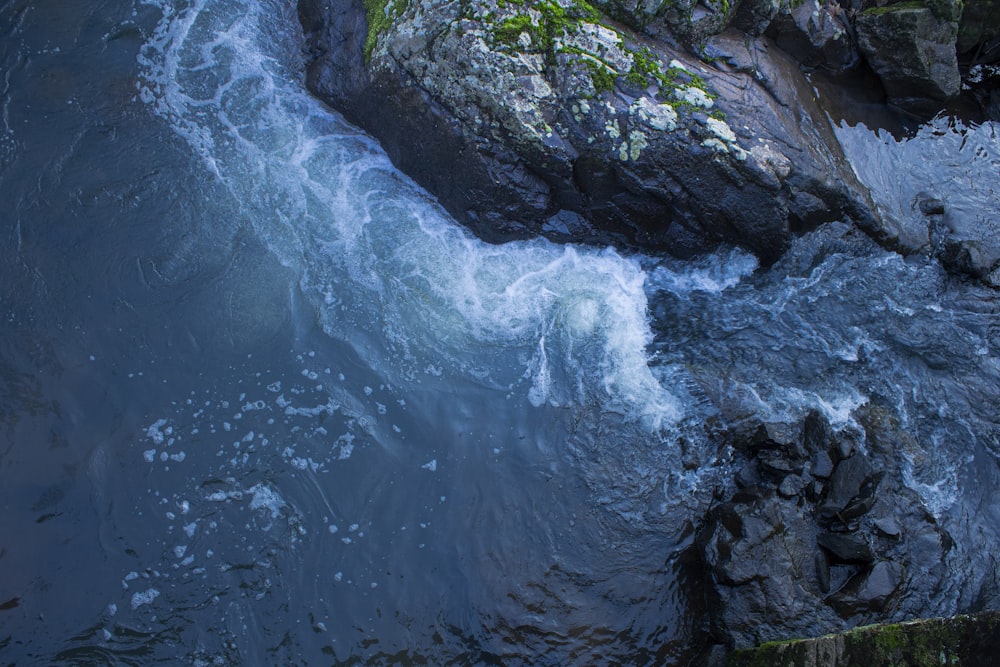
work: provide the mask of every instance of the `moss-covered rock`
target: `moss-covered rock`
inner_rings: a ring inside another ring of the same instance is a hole
[[[486,240],[498,241],[543,233],[555,239],[691,253],[724,241],[745,246],[769,261],[787,246],[793,231],[849,215],[870,216],[865,195],[840,157],[826,118],[819,112],[802,122],[803,107],[787,87],[785,93],[723,63],[704,63],[683,49],[629,28],[584,0],[352,0],[332,6],[320,0],[300,0],[300,11],[314,58],[308,72],[309,87],[379,139],[398,166],[435,194],[450,212]],[[619,9],[654,13],[661,10],[648,3],[621,3]]]
[[[862,665],[869,667],[985,667],[994,665],[1000,650],[1000,612],[861,627],[844,633],[812,639],[772,642],[756,648],[736,651],[725,660],[728,667],[850,667]]]

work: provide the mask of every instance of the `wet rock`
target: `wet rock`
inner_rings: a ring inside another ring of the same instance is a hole
[[[903,568],[895,562],[880,561],[866,571],[855,576],[842,588],[830,597],[831,605],[844,617],[849,617],[861,612],[876,611],[883,607],[902,582]]]
[[[817,453],[829,451],[830,446],[833,441],[832,429],[827,419],[821,414],[815,410],[809,412],[803,422],[803,433],[802,440],[804,450],[809,453]]]
[[[688,38],[720,30],[739,3],[604,2],[646,32],[640,36],[582,3],[515,3],[481,0],[466,3],[426,0],[387,4],[372,30],[365,8],[379,4],[352,0],[331,5],[323,0],[299,0],[311,60],[306,74],[309,88],[379,140],[395,164],[438,197],[445,208],[484,240],[496,242],[545,234],[556,240],[667,251],[684,256],[725,242],[743,246],[769,262],[779,256],[794,235],[836,219],[870,220],[875,217],[868,196],[844,161],[828,120],[798,69],[778,48],[749,54],[744,39],[722,39],[712,45],[721,55],[709,65],[676,45],[677,21],[689,22]],[[746,67],[730,64],[745,59]]]
[[[880,78],[890,102],[905,111],[924,119],[930,118],[940,110],[945,102],[956,96],[960,90],[960,79],[956,50],[961,3],[949,0],[933,3],[904,3],[870,8],[861,13],[855,20],[859,48],[869,65]]]
[[[833,558],[842,563],[870,563],[874,558],[870,545],[863,539],[855,535],[838,533],[824,532],[817,535],[817,543],[829,552]]]
[[[938,257],[944,267],[954,273],[981,279],[988,277],[991,273],[1000,263],[1000,246],[989,240],[948,238],[943,244]]]
[[[859,496],[866,481],[871,477],[873,470],[867,458],[859,453],[855,453],[854,455],[840,462],[836,467],[829,481],[826,499],[820,509],[820,514],[825,518],[833,518]]]
[[[816,551],[815,564],[818,584],[821,592],[825,594],[831,590],[831,580],[830,565],[827,555],[822,551]]]
[[[943,215],[945,212],[944,202],[938,198],[926,193],[919,193],[917,196],[917,206],[921,213],[926,216],[937,215]]]
[[[884,534],[890,537],[898,537],[901,533],[901,529],[899,524],[892,516],[880,517],[874,521],[874,525]]]
[[[808,478],[802,475],[794,474],[785,477],[781,482],[778,488],[779,493],[783,496],[790,498],[801,494],[809,482]]]
[[[813,457],[810,471],[813,476],[824,479],[829,478],[834,469],[834,464],[828,453],[824,451],[818,451]]]

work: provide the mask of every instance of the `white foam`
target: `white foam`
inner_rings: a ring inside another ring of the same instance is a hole
[[[651,338],[646,316],[645,275],[639,265],[614,253],[558,246],[542,241],[489,245],[472,238],[409,181],[397,173],[381,151],[306,94],[302,87],[298,45],[289,43],[295,18],[289,4],[202,0],[175,14],[164,6],[165,18],[142,54],[144,99],[182,135],[254,218],[255,230],[284,263],[302,270],[302,286],[320,312],[323,326],[332,336],[353,336],[360,327],[387,338],[386,357],[370,361],[397,383],[415,378],[416,368],[463,374],[472,381],[516,386],[526,370],[536,371],[524,394],[532,403],[581,404],[595,402],[658,426],[676,421],[682,413],[675,398],[655,380],[647,365],[645,349]]]

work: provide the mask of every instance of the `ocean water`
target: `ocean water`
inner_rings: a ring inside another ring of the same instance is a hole
[[[966,607],[991,576],[997,509],[997,302],[994,292],[947,277],[930,258],[901,258],[836,224],[800,242],[777,264],[763,271],[751,256],[731,248],[689,262],[535,241],[490,246],[472,237],[387,160],[379,145],[305,92],[295,2],[225,0],[62,2],[0,3],[0,156],[2,336],[0,340],[0,655],[13,664],[683,664],[704,642],[702,576],[690,553],[694,527],[730,471],[719,433],[760,422],[794,423],[815,408],[846,436],[864,439],[856,411],[873,404],[891,411],[914,437],[904,456],[908,482],[954,538],[954,583],[926,608],[944,614]],[[1000,148],[993,128],[946,127],[941,137],[898,142],[860,128],[842,130],[900,175],[899,155],[919,154],[947,185],[974,169],[986,193]],[[881,204],[905,215],[911,180],[868,180]],[[943,194],[978,215],[995,216],[997,200],[943,184]]]

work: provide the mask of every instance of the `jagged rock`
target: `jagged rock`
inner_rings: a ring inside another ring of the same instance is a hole
[[[826,498],[820,510],[822,516],[832,518],[847,507],[854,500],[860,495],[865,482],[869,480],[873,472],[871,465],[867,458],[858,452],[837,465],[828,483],[828,490]]]
[[[731,26],[753,36],[763,35],[774,19],[779,13],[783,5],[782,0],[743,0],[739,5],[731,21]]]
[[[500,241],[543,234],[557,240],[671,251],[682,256],[726,241],[748,248],[767,261],[777,258],[795,234],[832,219],[873,219],[870,202],[841,155],[826,116],[816,107],[797,67],[780,51],[753,53],[755,74],[732,64],[749,55],[742,41],[718,42],[724,57],[711,67],[665,41],[649,41],[572,0],[557,5],[479,0],[467,3],[424,0],[387,4],[387,14],[375,12],[381,31],[369,31],[366,2],[351,0],[331,9],[321,0],[300,0],[300,10],[312,56],[306,81],[312,90],[381,141],[396,165],[430,190],[453,215],[487,241]],[[656,2],[617,3],[647,12]],[[762,84],[759,73],[782,72]]]
[[[855,23],[859,48],[868,63],[880,78],[891,103],[908,112],[927,119],[942,109],[944,102],[956,96],[961,88],[956,51],[956,44],[961,3],[942,1],[928,4],[910,2],[867,9],[857,17]]]
[[[870,563],[874,558],[870,545],[863,539],[855,535],[839,533],[824,532],[817,535],[817,543],[831,554],[838,561],[844,563]]]
[[[828,453],[824,451],[819,451],[814,456],[812,460],[812,465],[810,471],[813,476],[824,479],[829,478],[834,469],[834,464]]]
[[[877,611],[885,605],[889,598],[901,586],[903,575],[903,568],[897,563],[882,560],[868,570],[855,576],[841,589],[831,596],[831,604],[844,618],[866,611]]]
[[[770,24],[768,34],[772,35],[777,44],[807,69],[822,68],[832,72],[838,72],[852,68],[857,64],[859,57],[846,15],[837,3],[821,3],[816,0],[806,0],[789,8],[787,12],[779,13]]]

